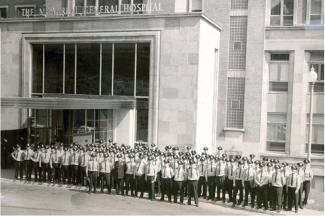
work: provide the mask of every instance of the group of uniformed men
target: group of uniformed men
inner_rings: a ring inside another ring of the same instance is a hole
[[[228,198],[227,202],[232,202],[233,208],[237,205],[248,206],[249,200],[251,208],[261,208],[279,211],[283,209],[291,211],[294,205],[295,211],[307,204],[313,173],[308,159],[290,166],[287,162],[281,162],[276,159],[269,159],[265,157],[261,160],[255,160],[255,155],[251,154],[248,158],[237,155],[227,155],[219,145],[216,154],[208,154],[208,147],[204,148],[201,155],[187,146],[185,151],[179,151],[178,147],[165,146],[165,151],[159,150],[154,143],[150,146],[142,143],[136,143],[134,148],[124,144],[118,145],[110,140],[106,143],[101,142],[82,146],[75,143],[67,147],[60,143],[49,145],[37,144],[27,145],[26,150],[22,150],[18,144],[11,156],[16,160],[15,178],[23,180],[23,171],[25,170],[26,181],[30,181],[33,172],[35,181],[63,184],[69,184],[85,186],[89,186],[89,193],[97,191],[98,186],[103,193],[106,188],[110,195],[113,187],[115,193],[128,196],[130,191],[132,196],[143,198],[146,191],[150,200],[154,200],[157,193],[161,195],[161,202],[167,194],[168,201],[176,203],[180,196],[180,204],[184,205],[184,197],[188,198],[187,204],[191,206],[191,199],[194,198],[195,204],[199,205],[198,197],[202,197],[208,200],[226,202],[226,194]],[[239,192],[239,200],[236,199]]]

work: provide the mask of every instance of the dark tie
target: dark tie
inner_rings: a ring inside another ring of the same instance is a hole
[[[241,175],[241,167],[240,170],[238,178],[240,179]]]
[[[294,174],[292,174],[291,182],[291,186],[293,186],[293,178]]]
[[[137,171],[138,173],[140,170],[141,161],[138,166]]]
[[[55,160],[57,163],[57,151],[55,154]]]
[[[190,172],[191,170],[190,175],[192,179],[192,166],[190,169]]]
[[[94,158],[93,160],[92,167],[92,171],[94,171]]]
[[[247,182],[249,180],[250,170],[250,168],[248,168],[248,169]]]
[[[28,157],[29,155],[29,150],[27,150],[27,160],[30,158]]]
[[[178,178],[180,178],[180,173],[181,167],[179,167],[178,170]]]
[[[233,176],[233,167],[231,165],[231,176]]]
[[[201,170],[203,174],[203,164],[201,164]]]
[[[261,170],[260,180],[262,180],[263,172],[263,170]]]
[[[106,160],[104,161],[105,165],[105,173],[106,171]]]
[[[276,171],[275,179],[275,183],[277,181],[278,173]]]
[[[218,175],[220,175],[221,171],[221,163],[219,162]]]
[[[151,163],[149,161],[149,166],[148,173],[149,175],[151,168]]]
[[[211,164],[211,173],[213,171],[212,168],[212,161]]]

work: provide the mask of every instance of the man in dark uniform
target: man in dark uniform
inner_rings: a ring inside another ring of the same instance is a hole
[[[120,154],[117,155],[118,160],[115,164],[116,175],[117,185],[116,190],[116,194],[120,194],[124,195],[124,178],[126,169],[126,165],[124,161],[122,159],[123,156]]]

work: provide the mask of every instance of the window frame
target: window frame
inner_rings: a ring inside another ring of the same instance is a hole
[[[311,8],[312,2],[314,0],[305,0],[306,2],[306,6],[305,11],[306,9],[305,16],[306,14],[305,20],[305,24],[307,25],[311,25],[315,26],[320,25],[320,26],[324,24],[324,1],[321,1],[321,12],[320,14],[311,14],[311,10],[312,6]],[[313,15],[320,15],[320,23],[316,24],[312,24],[310,23],[311,19],[311,16]]]
[[[18,18],[28,18],[32,16],[35,16],[36,8],[36,4],[27,4],[25,5],[15,5],[15,17]],[[33,15],[25,16],[27,17],[22,16],[18,16],[18,12],[17,14],[19,8],[34,8],[34,13]]]
[[[324,89],[322,87],[323,91],[319,91],[315,90],[316,85],[323,85],[324,88],[324,80],[320,80],[321,70],[322,65],[324,69],[324,62],[320,61],[311,61],[307,64],[309,65],[309,70],[310,70],[312,65],[318,65],[318,70],[316,70],[315,71],[317,74],[317,79],[315,83],[314,84],[314,93],[324,93]],[[310,92],[310,87],[309,89],[309,94]],[[315,69],[315,67],[313,68]]]
[[[284,122],[276,121],[278,122],[270,122],[268,117],[266,123],[267,124],[266,131],[266,151],[271,152],[276,152],[280,153],[280,151],[276,151],[270,150],[269,145],[270,147],[270,143],[283,143],[284,145],[284,151],[281,151],[281,153],[287,153],[288,137],[287,129],[288,125],[288,113],[285,112],[267,112],[267,116],[269,113],[272,114],[281,114],[286,116],[286,121]],[[270,124],[277,125],[284,124],[285,126],[285,140],[272,139],[268,139],[268,125]]]
[[[268,12],[269,16],[269,20],[268,22],[269,26],[274,27],[287,27],[294,26],[295,22],[295,0],[291,0],[293,1],[293,13],[289,15],[290,14],[284,14],[284,1],[286,0],[280,0],[280,15],[273,15],[271,14],[272,10],[272,1],[274,0],[270,0],[269,3],[269,10]],[[271,24],[271,20],[272,16],[279,16],[280,18],[280,24],[278,25]],[[284,17],[287,16],[292,16],[292,25],[284,25]]]
[[[0,5],[0,9],[5,9],[6,11],[6,15],[8,16],[4,17],[0,17],[0,19],[4,19],[9,18],[9,6],[7,5]]]
[[[290,53],[270,53],[270,59],[268,63],[268,70],[269,74],[268,81],[268,92],[271,93],[288,93],[289,89],[289,85],[290,69]],[[288,76],[287,74],[288,80],[286,81],[274,80],[270,80],[270,66],[271,64],[275,64],[279,66],[279,64],[286,64],[284,63],[288,64]],[[272,83],[287,83],[287,91],[278,91],[270,90],[271,85],[269,84]],[[271,60],[273,54],[285,54],[289,56],[288,60]]]

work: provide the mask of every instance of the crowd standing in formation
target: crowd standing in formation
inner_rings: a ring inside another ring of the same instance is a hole
[[[36,144],[28,145],[24,151],[18,144],[11,155],[16,160],[15,178],[22,180],[24,170],[27,181],[31,181],[33,172],[34,181],[42,182],[88,186],[90,192],[96,193],[98,187],[102,193],[111,194],[114,188],[116,194],[143,198],[146,192],[150,200],[155,200],[156,194],[160,195],[160,201],[164,201],[166,195],[169,202],[179,203],[183,206],[185,196],[189,206],[193,197],[196,206],[199,207],[199,197],[213,201],[231,202],[233,207],[240,205],[244,207],[250,204],[251,208],[263,208],[279,212],[282,209],[291,211],[294,206],[296,214],[299,206],[302,209],[307,204],[313,173],[310,166],[310,162],[307,158],[302,162],[290,165],[286,162],[281,162],[276,159],[270,159],[265,157],[258,161],[253,154],[248,157],[237,155],[228,155],[219,147],[215,154],[209,154],[206,146],[200,155],[189,147],[184,151],[180,151],[178,147],[165,146],[165,152],[157,148],[155,144],[149,145],[142,143],[136,143],[134,148],[124,144],[118,145],[110,140],[106,143],[101,142],[82,146],[75,143],[68,147],[60,143],[50,145]]]

